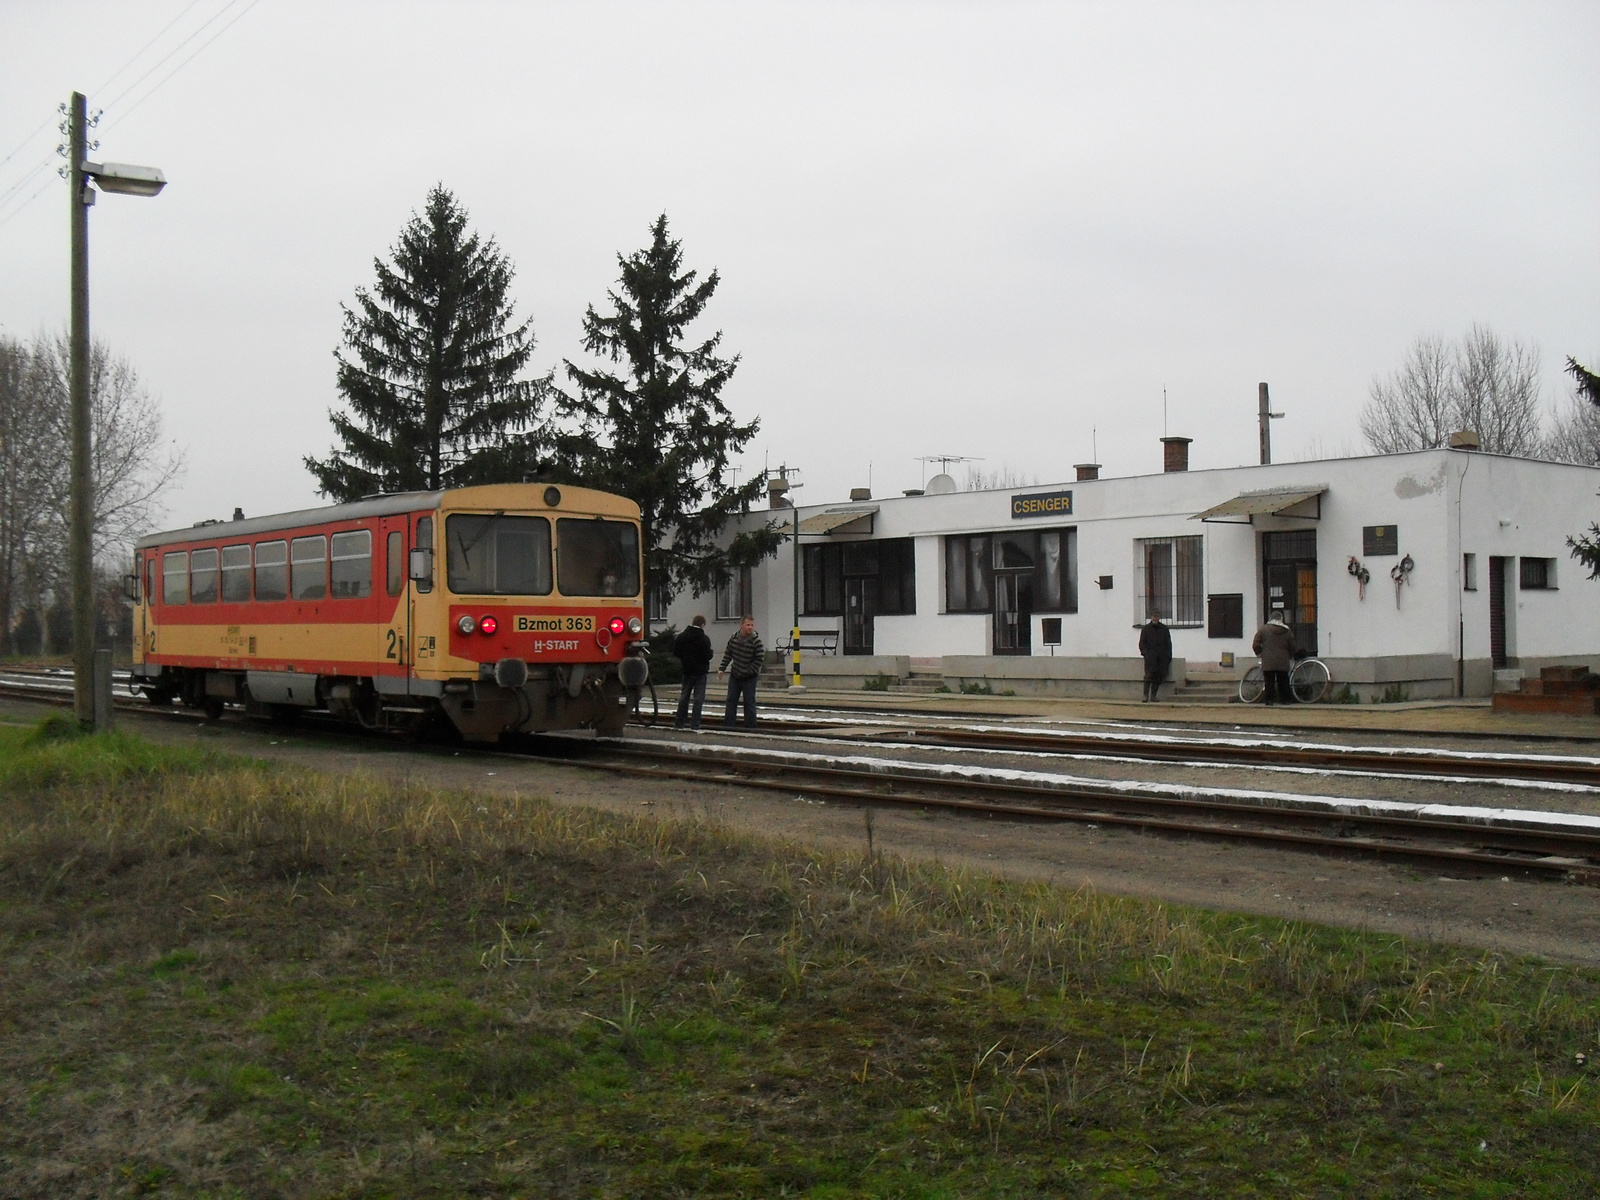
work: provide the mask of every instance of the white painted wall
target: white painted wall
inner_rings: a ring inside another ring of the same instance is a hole
[[[1488,658],[1488,556],[1556,558],[1558,587],[1550,592],[1521,592],[1512,581],[1508,617],[1512,654],[1534,659],[1591,655],[1600,667],[1600,583],[1589,582],[1567,552],[1564,540],[1600,518],[1600,469],[1442,450],[1405,454],[1049,484],[1015,490],[879,499],[872,538],[915,538],[917,613],[909,616],[879,616],[875,623],[875,652],[924,658],[990,654],[993,636],[987,615],[944,613],[943,537],[948,534],[997,531],[1025,524],[1009,516],[1012,491],[1074,491],[1073,516],[1028,520],[1036,528],[1077,527],[1078,612],[1062,615],[1063,639],[1055,654],[1070,658],[1125,657],[1136,653],[1135,539],[1198,534],[1204,538],[1204,592],[1244,594],[1245,630],[1240,639],[1211,639],[1203,626],[1173,629],[1174,654],[1194,664],[1217,662],[1224,651],[1248,658],[1252,634],[1263,620],[1258,535],[1269,528],[1317,530],[1320,654],[1338,659],[1457,654],[1458,618],[1465,617],[1467,660]],[[1254,525],[1199,522],[1192,515],[1247,491],[1292,486],[1325,486],[1320,519],[1258,518]],[[757,616],[768,644],[785,635],[792,618],[792,550],[788,546],[755,573]],[[1362,553],[1362,527],[1393,524],[1399,531],[1398,556],[1366,559]],[[714,613],[712,597],[675,600],[669,617],[680,628],[695,611]],[[1397,606],[1389,571],[1408,553],[1415,565]],[[1461,551],[1478,554],[1478,591],[1461,591]],[[1354,554],[1373,574],[1363,600],[1345,566]],[[755,511],[740,521],[744,527],[793,516]],[[1047,656],[1038,624],[1043,614],[1034,614],[1034,655]],[[838,618],[805,617],[803,626],[837,626]],[[733,629],[713,622],[712,637],[719,645]],[[806,506],[803,517],[846,505]],[[1100,575],[1113,576],[1110,591],[1094,585]]]

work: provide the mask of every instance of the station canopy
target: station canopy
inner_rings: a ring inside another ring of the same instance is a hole
[[[1246,492],[1197,514],[1190,518],[1205,521],[1228,521],[1231,517],[1231,523],[1251,523],[1256,516],[1269,515],[1320,519],[1320,498],[1328,489],[1326,484],[1305,486],[1285,487]]]
[[[869,534],[873,532],[873,519],[878,510],[877,505],[867,507],[854,507],[846,509],[833,509],[801,519],[798,530],[799,534],[864,533]]]

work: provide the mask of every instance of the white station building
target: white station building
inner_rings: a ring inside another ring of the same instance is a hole
[[[1301,646],[1328,663],[1335,686],[1368,701],[1487,695],[1546,665],[1600,664],[1600,582],[1591,582],[1565,543],[1600,518],[1600,470],[1461,449],[1188,471],[1188,438],[1165,438],[1162,474],[1100,479],[1098,465],[1081,465],[1073,482],[997,491],[957,491],[949,475],[936,476],[924,493],[877,499],[859,490],[845,503],[789,507],[781,480],[772,480],[772,508],[742,517],[741,528],[772,522],[799,532],[779,552],[712,597],[680,596],[656,616],[656,629],[704,613],[718,653],[745,611],[752,613],[769,648],[801,629],[806,682],[858,688],[869,677],[941,679],[952,691],[984,682],[996,693],[1127,696],[1139,695],[1138,627],[1155,612],[1172,628],[1175,688],[1197,675],[1240,675],[1252,662],[1251,639],[1272,608],[1283,608]]]

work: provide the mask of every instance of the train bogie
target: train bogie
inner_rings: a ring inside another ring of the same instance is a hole
[[[505,733],[587,728],[620,735],[630,689],[643,685],[649,669],[638,653],[643,626],[638,509],[629,500],[585,489],[516,484],[380,497],[282,516],[208,523],[141,539],[135,550],[136,678],[150,699],[218,712],[229,704],[284,719],[312,709],[371,729],[416,729],[443,719],[470,740],[493,741]]]

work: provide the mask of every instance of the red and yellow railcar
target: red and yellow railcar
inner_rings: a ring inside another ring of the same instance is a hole
[[[280,716],[316,708],[371,728],[411,728],[442,715],[470,740],[491,741],[505,733],[585,728],[620,735],[630,692],[646,683],[649,665],[638,652],[643,628],[639,509],[625,498],[582,488],[537,484],[506,484],[384,496],[272,517],[215,521],[141,538],[135,547],[135,680],[154,703],[182,703],[217,713],[229,702]]]

